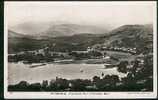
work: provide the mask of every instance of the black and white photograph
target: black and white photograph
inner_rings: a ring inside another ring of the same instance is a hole
[[[68,1],[63,1],[59,2],[55,1],[49,2],[31,1],[27,2],[13,1],[6,1],[4,4],[4,28],[5,32],[4,35],[5,41],[4,54],[4,75],[5,81],[4,83],[5,87],[4,94],[6,98],[80,98],[133,98],[131,97],[139,98],[143,97],[152,98],[156,97],[157,93],[157,49],[156,10],[156,2],[152,1],[124,1],[118,2],[114,1],[102,2],[92,1],[94,2]]]

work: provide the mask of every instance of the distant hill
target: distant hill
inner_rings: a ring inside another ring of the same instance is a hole
[[[60,22],[56,21],[58,22],[28,22],[22,23],[18,25],[10,27],[10,29],[15,31],[16,32],[21,33],[26,35],[30,35],[39,38],[37,39],[48,38],[64,36],[71,36],[77,34],[86,34],[88,33],[93,34],[106,33],[108,29],[105,27],[106,28],[101,28],[96,26],[90,25],[86,25],[72,24],[67,22],[63,23],[65,22]]]
[[[8,37],[11,38],[20,38],[25,37],[25,35],[17,33],[11,30],[8,30]]]
[[[107,46],[127,47],[135,48],[135,47],[140,49],[140,51],[144,49],[145,45],[146,46],[152,45],[152,39],[153,35],[152,25],[125,25],[117,28],[111,31],[107,34],[107,33],[98,34],[84,33],[79,33],[75,34],[71,33],[71,35],[64,35],[68,32],[79,30],[83,28],[79,28],[78,30],[78,26],[76,26],[77,28],[75,29],[75,25],[71,25],[74,26],[72,30],[71,29],[62,34],[56,35],[54,38],[54,33],[50,31],[50,34],[47,35],[49,36],[44,36],[43,34],[42,38],[30,37],[27,36],[23,37],[24,35],[20,36],[16,34],[13,35],[11,31],[11,34],[9,40],[9,53],[22,51],[27,50],[33,50],[37,49],[42,48],[45,46],[47,46],[51,47],[51,49],[55,51],[78,50],[84,50],[89,46],[95,46],[96,44],[102,46],[102,45]],[[63,25],[61,29],[61,27],[57,28],[58,30],[62,32],[66,28],[72,26]],[[47,34],[47,30],[46,33],[45,35]]]
[[[36,37],[31,35],[27,35],[20,33],[14,32],[16,31],[8,30],[8,38],[25,38],[36,39]]]
[[[143,38],[146,37],[150,34],[152,34],[152,30],[153,26],[148,24],[149,25],[125,25],[111,31],[110,34],[116,35],[115,34],[122,36],[121,35],[124,37],[127,37],[138,36],[138,35]]]
[[[12,31],[13,30],[8,30],[8,51],[9,53],[13,53],[21,51],[30,50],[38,49],[39,46],[41,46],[40,43],[41,42],[37,40],[33,37],[29,35],[26,35]]]
[[[126,47],[135,48],[139,48],[140,51],[144,49],[144,47],[148,47],[152,45],[153,43],[153,26],[149,24],[147,25],[126,25],[119,27],[115,29],[108,33],[110,34],[106,35],[105,35],[101,37],[100,37],[99,41],[101,41],[103,42],[99,45],[103,45],[109,47],[107,46],[120,47]]]
[[[95,26],[85,25],[69,24],[61,24],[57,25],[53,25],[50,27],[45,31],[38,35],[38,36],[42,38],[43,37],[49,37],[47,38],[53,37],[57,37],[70,36],[80,34],[99,34],[107,32],[107,30],[100,28],[99,28]]]
[[[17,25],[10,27],[8,28],[11,30],[15,31],[15,32],[27,35],[33,35],[38,34],[42,32],[47,30],[48,29],[50,25],[48,23],[40,22],[23,22],[25,23],[21,23]]]
[[[25,37],[18,38],[20,37],[11,37],[7,40],[9,40],[8,43],[9,44],[8,47],[9,47],[8,52],[11,53],[15,53],[21,51],[35,50],[38,49],[43,48],[47,46],[48,46],[52,49],[51,50],[57,51],[61,51],[65,52],[63,51],[74,50],[86,50],[87,46],[91,46],[95,44],[94,40],[98,38],[101,34],[98,35],[94,34],[80,34],[76,35],[70,36],[54,37],[55,38],[38,39]],[[55,44],[55,46],[52,45]]]

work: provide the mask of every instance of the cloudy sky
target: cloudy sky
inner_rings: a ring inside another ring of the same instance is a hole
[[[110,25],[115,26],[119,26],[125,24],[145,24],[152,23],[156,5],[154,2],[41,2],[5,2],[5,13],[7,16],[7,21],[9,26],[12,26],[26,22],[40,22],[59,21],[63,21],[72,23],[83,24],[87,24],[105,26]]]

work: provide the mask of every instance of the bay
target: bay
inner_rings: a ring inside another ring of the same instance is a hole
[[[104,68],[104,64],[55,64],[55,63],[43,65],[44,66],[39,66],[34,68],[30,68],[31,65],[29,64],[24,64],[21,62],[17,63],[8,63],[8,84],[16,84],[20,82],[21,81],[26,81],[30,83],[34,83],[39,82],[41,83],[43,80],[47,80],[49,81],[52,79],[56,79],[56,77],[64,78],[69,80],[72,79],[91,79],[95,76],[100,76],[100,78],[103,72],[104,74],[105,75],[117,75],[121,78],[126,76],[127,75],[119,72],[118,72],[116,67],[114,68],[110,68],[106,69]]]

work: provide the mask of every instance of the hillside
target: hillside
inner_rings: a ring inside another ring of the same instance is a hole
[[[15,32],[11,30],[8,30],[8,34],[9,32],[8,37],[9,38],[21,38],[26,36]]]
[[[8,28],[11,30],[15,30],[14,31],[22,34],[31,35],[37,34],[41,32],[45,31],[49,28],[50,24],[49,23],[41,22],[33,22],[27,21],[29,22],[24,22]]]
[[[151,41],[152,43],[152,35],[153,31],[152,29],[152,25],[126,25],[122,26],[116,29],[112,30],[109,34],[110,35],[106,35],[100,38],[105,42],[103,44],[107,46],[111,46],[124,47],[133,47],[131,48],[135,47],[138,48],[142,47],[146,45],[146,42]]]
[[[14,38],[9,38],[9,42],[8,40],[9,45],[8,45],[9,47],[8,52],[11,53],[15,53],[21,51],[33,50],[42,48],[48,46],[53,50],[55,51],[59,51],[76,50],[86,50],[87,46],[91,46],[95,44],[95,41],[94,43],[92,42],[100,36],[101,35],[89,34],[78,34],[80,35],[67,36],[59,37],[44,39],[37,39],[25,37],[21,38],[17,38],[13,37]]]
[[[57,25],[54,25],[50,26],[47,30],[39,34],[38,37],[42,37],[40,38],[45,37],[49,38],[52,37],[56,37],[71,36],[81,34],[99,34],[107,32],[107,30],[100,28],[99,28],[95,26],[86,25],[70,24],[61,24]]]
[[[94,34],[105,33],[109,30],[105,27],[105,28],[96,27],[98,26],[88,25],[73,24],[66,22],[60,22],[56,21],[58,22],[25,22],[15,26],[13,28],[13,26],[9,29],[16,31],[14,32],[21,33],[27,35],[33,36],[34,38],[36,37],[37,39],[50,38],[55,37],[70,36],[78,34],[88,34],[86,33]]]
[[[61,51],[66,52],[64,51],[79,50],[87,50],[85,49],[89,46],[95,46],[96,44],[102,46],[124,47],[137,48],[140,52],[144,50],[145,47],[151,47],[152,49],[152,34],[153,30],[152,29],[152,25],[124,25],[113,30],[107,34],[108,33],[102,34],[90,34],[86,33],[82,34],[74,34],[70,36],[68,34],[67,36],[53,37],[50,36],[49,39],[46,35],[46,39],[44,36],[40,39],[29,37],[28,36],[22,37],[18,36],[10,35],[9,40],[9,53],[22,51],[25,50],[33,50],[45,47],[45,46],[49,46],[51,49],[52,50],[57,51]]]

